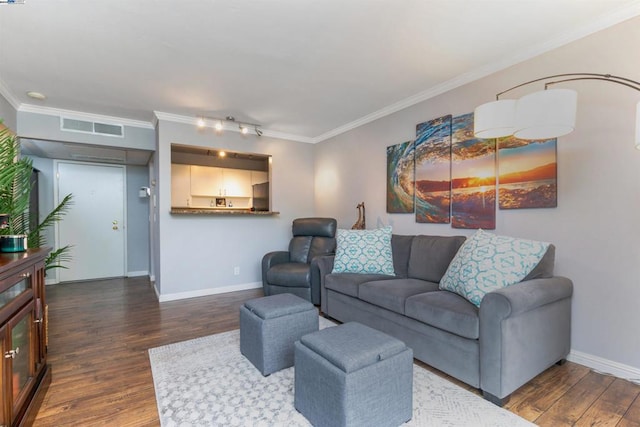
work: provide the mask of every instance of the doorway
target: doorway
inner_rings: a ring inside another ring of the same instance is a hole
[[[57,236],[58,247],[72,244],[71,261],[64,264],[67,268],[56,269],[59,281],[63,282],[125,276],[126,244],[125,221],[125,167],[118,165],[92,164],[75,162],[55,161],[54,165],[57,187],[55,193],[56,205],[66,194],[73,193],[73,204],[62,221],[57,223]]]

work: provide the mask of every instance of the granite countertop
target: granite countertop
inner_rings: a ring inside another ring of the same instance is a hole
[[[172,208],[170,211],[171,214],[205,215],[220,215],[261,216],[268,216],[277,215],[281,212],[271,211],[251,211],[250,209],[242,208]]]

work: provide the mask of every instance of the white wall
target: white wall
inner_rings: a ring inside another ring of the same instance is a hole
[[[291,225],[294,218],[314,215],[314,195],[313,145],[253,135],[242,136],[234,132],[227,132],[217,136],[212,129],[200,130],[193,125],[160,120],[158,124],[158,142],[153,166],[157,171],[157,233],[154,250],[159,254],[155,268],[156,289],[162,301],[256,287],[261,287],[260,260],[265,253],[276,250],[285,250],[291,237]],[[273,160],[272,167],[272,209],[281,213],[273,216],[222,216],[171,214],[170,167],[170,149],[171,143],[271,155]],[[235,276],[232,271],[236,266],[240,268],[240,274]]]
[[[607,82],[583,81],[563,85],[577,90],[579,95],[577,130],[558,140],[558,208],[497,211],[497,233],[553,242],[557,246],[556,274],[570,277],[574,283],[572,353],[573,360],[629,378],[640,378],[640,309],[640,221],[640,152],[634,148],[635,105],[640,99],[640,92]],[[472,231],[452,229],[450,225],[416,223],[412,214],[387,214],[385,201],[386,147],[415,138],[415,124],[447,114],[457,115],[470,112],[478,105],[495,99],[496,93],[528,80],[553,74],[576,72],[610,73],[640,81],[640,55],[631,52],[640,44],[640,18],[636,18],[455,90],[316,145],[315,150],[315,198],[317,215],[336,216],[341,228],[350,227],[356,218],[356,203],[366,201],[368,228],[390,223],[398,234],[470,235]],[[533,86],[512,95],[516,97],[543,88]]]

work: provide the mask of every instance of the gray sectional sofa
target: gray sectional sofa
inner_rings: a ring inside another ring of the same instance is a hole
[[[563,362],[570,350],[572,281],[563,277],[553,276],[555,249],[551,244],[541,261],[520,283],[486,294],[479,308],[455,293],[439,289],[438,284],[465,239],[461,236],[409,236],[393,235],[391,240],[395,276],[351,273],[332,273],[334,256],[317,257],[321,280],[321,310],[324,315],[342,322],[356,321],[385,332],[402,340],[414,350],[414,357],[482,391],[485,398],[499,405],[503,404],[511,393],[553,364]]]

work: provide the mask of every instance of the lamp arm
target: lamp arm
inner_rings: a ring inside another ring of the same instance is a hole
[[[522,83],[505,90],[496,94],[496,100],[498,100],[501,95],[521,87],[534,83],[550,79],[565,77],[569,77],[569,78],[545,84],[545,90],[547,85],[557,84],[558,83],[577,80],[602,80],[621,84],[640,91],[640,82],[639,82],[626,78],[609,74],[589,73],[566,73],[564,74],[557,74],[539,78]]]
[[[560,83],[572,81],[585,80],[601,80],[619,84],[623,85],[636,90],[640,92],[640,83],[627,79],[623,79],[626,81],[615,80],[610,78],[596,77],[574,77],[576,78],[564,79],[545,83],[545,90],[549,86]],[[625,82],[630,81],[635,84]]]

